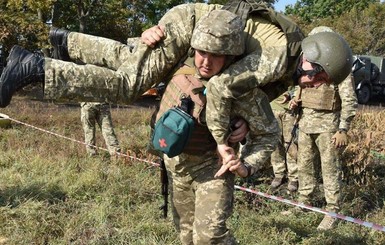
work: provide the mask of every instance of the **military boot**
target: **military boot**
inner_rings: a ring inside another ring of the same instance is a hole
[[[11,100],[14,93],[24,87],[30,84],[35,83],[44,82],[44,57],[42,53],[34,53],[30,52],[23,48],[19,46],[15,45],[11,50],[7,59],[7,63],[1,75],[0,80],[0,107],[4,107],[8,106]]]
[[[49,33],[49,38],[50,42],[53,47],[52,58],[57,59],[59,59],[65,61],[69,61],[71,60],[69,56],[67,43],[67,39],[70,32],[70,31],[53,27],[52,27]]]
[[[324,231],[329,230],[335,227],[337,223],[337,219],[333,217],[326,215],[325,215],[323,219],[317,228],[317,230]]]
[[[270,186],[272,189],[276,189],[277,188],[283,184],[285,180],[285,177],[275,177],[272,182]]]

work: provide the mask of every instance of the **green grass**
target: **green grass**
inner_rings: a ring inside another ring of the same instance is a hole
[[[88,158],[84,146],[72,141],[12,122],[12,128],[0,128],[0,244],[151,244],[179,244],[178,235],[173,226],[170,211],[168,219],[163,219],[159,207],[162,203],[160,192],[159,169],[141,160],[109,159],[105,152],[94,158]],[[314,212],[290,214],[283,215],[282,211],[291,210],[291,206],[242,191],[236,191],[234,215],[229,219],[229,226],[241,244],[385,244],[385,232],[376,231],[356,224],[344,221],[339,222],[337,228],[328,232],[319,232],[315,229],[324,216]],[[345,164],[344,176],[345,180],[343,214],[379,224],[385,225],[385,216],[384,203],[385,198],[384,167],[383,158],[371,153],[384,154],[384,130],[376,124],[378,116],[385,118],[385,112],[369,112],[358,116],[354,121],[358,128],[353,128],[351,137],[354,141],[349,146],[345,152],[345,160],[350,163]],[[15,119],[76,140],[83,141],[83,134],[80,121],[80,108],[75,106],[66,106],[15,98],[10,106],[0,111]],[[125,152],[130,155],[155,161],[155,157],[147,155],[145,149],[149,135],[148,126],[151,110],[144,107],[119,107],[112,110],[116,133]],[[272,178],[271,169],[267,168],[265,172],[250,180],[237,179],[237,185],[251,186],[263,192],[268,192],[268,186]],[[274,194],[293,200],[297,197],[288,194],[283,188]],[[104,142],[98,130],[97,135],[97,145],[104,147]],[[361,143],[368,137],[370,142],[366,144]],[[362,151],[367,149],[367,155]]]

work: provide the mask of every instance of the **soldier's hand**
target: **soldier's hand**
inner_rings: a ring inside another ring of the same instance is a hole
[[[247,168],[243,162],[239,159],[237,159],[238,161],[233,165],[229,168],[229,172],[230,171],[237,174],[238,176],[243,178],[248,177],[248,175],[249,173]]]
[[[150,47],[154,48],[156,44],[162,40],[165,36],[164,32],[165,28],[164,26],[156,25],[144,31],[141,36],[141,42],[145,44]]]
[[[217,152],[219,155],[219,157],[223,159],[229,155],[235,155],[235,152],[233,148],[229,146],[228,146],[225,144],[218,144],[217,147]]]
[[[221,164],[222,165],[218,172],[213,176],[215,177],[219,177],[223,175],[234,163],[233,159],[234,160],[238,159],[237,158],[235,155],[235,152],[233,148],[228,146],[224,144],[218,144],[217,148],[217,152],[219,157],[219,164]]]
[[[234,129],[228,139],[228,142],[231,143],[237,143],[242,141],[246,136],[249,131],[249,128],[247,122],[243,119],[241,118],[240,117],[234,125]]]
[[[347,133],[341,129],[334,134],[332,138],[332,142],[333,142],[336,148],[338,148],[343,147],[347,145]]]
[[[294,97],[294,98],[290,100],[289,105],[289,109],[292,110],[293,110],[299,107],[300,102],[301,104],[301,99],[298,99]]]
[[[221,176],[227,172],[228,170],[232,172],[237,172],[242,170],[238,169],[240,168],[240,164],[242,164],[239,158],[238,158],[234,155],[229,155],[224,158],[223,159],[223,164],[221,167],[214,176],[216,178]],[[246,170],[246,176],[247,174],[247,168]]]
[[[290,94],[287,92],[283,94],[283,99],[278,103],[282,104],[285,104],[289,102],[291,98]]]

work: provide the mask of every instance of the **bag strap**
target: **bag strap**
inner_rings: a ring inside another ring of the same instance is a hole
[[[182,97],[180,98],[181,102],[181,104],[179,108],[185,112],[186,113],[190,115],[190,111],[191,111],[193,106],[193,102],[190,96],[186,97]]]
[[[193,67],[183,66],[185,67],[182,67],[175,72],[173,76],[180,75],[180,74],[189,75],[194,75],[196,73],[196,69]]]

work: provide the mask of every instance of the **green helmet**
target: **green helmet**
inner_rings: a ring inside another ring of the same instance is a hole
[[[241,55],[244,51],[244,43],[243,24],[241,18],[235,14],[226,10],[214,10],[200,18],[193,32],[191,42],[191,47],[195,49],[221,55]]]
[[[348,44],[342,36],[334,32],[326,31],[322,31],[309,36],[302,41],[302,49],[304,57],[311,63],[319,64],[323,68],[330,78],[333,83],[338,84],[340,83],[350,74],[353,60],[352,52]]]

